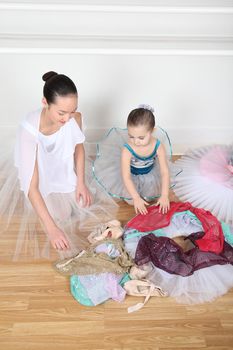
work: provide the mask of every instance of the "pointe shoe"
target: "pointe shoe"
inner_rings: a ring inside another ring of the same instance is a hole
[[[112,220],[108,222],[97,226],[89,235],[87,238],[90,243],[95,243],[98,241],[100,241],[106,238],[116,239],[120,238],[123,234],[123,229],[121,226],[121,225],[120,221],[116,220]]]
[[[143,303],[139,303],[128,308],[128,313],[131,313],[140,310],[147,302],[151,296],[155,296],[166,297],[168,294],[165,292],[159,287],[155,285],[151,282],[147,280],[130,280],[125,283],[123,287],[128,295],[137,296],[145,296],[145,299]]]
[[[123,286],[126,291],[128,295],[137,296],[145,296],[147,297],[149,293],[151,297],[152,296],[159,296],[163,297],[167,296],[167,293],[162,290],[161,287],[155,285],[151,282],[147,280],[129,280]]]

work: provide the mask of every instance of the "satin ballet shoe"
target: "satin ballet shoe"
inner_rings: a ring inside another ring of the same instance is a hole
[[[98,241],[100,241],[106,238],[116,239],[120,238],[123,234],[123,229],[121,226],[121,225],[120,221],[116,220],[111,220],[106,223],[99,225],[91,232],[87,238],[90,243],[94,243]]]
[[[126,291],[127,294],[133,296],[145,296],[145,299],[143,303],[139,303],[128,308],[128,313],[131,313],[140,310],[147,302],[151,296],[164,297],[168,296],[166,295],[168,294],[159,287],[155,285],[151,282],[147,280],[130,280],[125,283],[123,287]]]

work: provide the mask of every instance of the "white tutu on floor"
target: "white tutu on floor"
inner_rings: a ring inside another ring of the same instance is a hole
[[[0,172],[0,240],[8,235],[10,243],[14,238],[14,244],[6,249],[12,249],[7,256],[14,260],[27,260],[33,258],[50,258],[53,250],[42,224],[28,199],[20,188],[17,169],[14,165],[13,156],[13,152],[5,149],[1,151]],[[86,238],[96,225],[114,218],[118,207],[115,202],[100,189],[92,178],[91,169],[91,160],[86,161],[86,184],[92,194],[93,200],[93,204],[88,208],[83,208],[76,200],[74,192],[68,193],[51,193],[44,199],[50,214],[59,228],[63,230],[70,244],[70,249],[57,252],[61,259],[76,255],[80,250],[87,246],[88,242]],[[10,235],[13,234],[13,239]]]
[[[229,289],[233,287],[233,266],[228,264],[224,265],[216,265],[208,267],[195,271],[192,275],[185,277],[169,273],[156,267],[151,263],[140,266],[140,268],[148,270],[151,267],[151,272],[147,276],[148,280],[159,286],[170,295],[169,296],[175,298],[177,302],[184,304],[196,304],[210,302],[228,292]]]
[[[182,167],[182,171],[176,179],[176,185],[174,189],[177,196],[183,201],[188,201],[194,206],[203,208],[210,211],[219,219],[231,225],[233,224],[233,169],[232,165],[233,149],[233,145],[219,145],[200,148],[189,152],[176,162],[177,166]]]
[[[121,170],[121,154],[123,146],[127,143],[128,137],[127,129],[112,128],[103,139],[102,141],[97,144],[97,152],[95,161],[93,163],[93,173],[96,180],[105,191],[113,197],[117,199],[130,200],[132,199],[125,187],[122,179]],[[131,174],[135,186],[138,193],[146,200],[152,200],[159,197],[161,193],[161,182],[159,164],[157,160],[156,160],[151,171],[146,174],[135,175]],[[162,128],[157,127],[154,135],[165,147],[168,157],[168,163],[171,179],[171,187],[175,186],[175,176],[182,170],[171,162],[172,152],[170,140],[166,132]]]

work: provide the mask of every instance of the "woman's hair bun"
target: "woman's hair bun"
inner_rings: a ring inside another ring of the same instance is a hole
[[[42,76],[43,81],[45,81],[45,82],[49,80],[51,78],[56,75],[57,75],[59,74],[53,71],[50,71],[46,73]]]

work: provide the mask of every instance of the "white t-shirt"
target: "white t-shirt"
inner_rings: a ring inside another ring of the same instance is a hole
[[[77,179],[74,169],[74,153],[76,144],[84,143],[85,137],[74,118],[72,118],[54,134],[48,135],[42,134],[39,130],[39,126],[41,109],[29,114],[25,120],[21,124],[19,131],[15,152],[15,164],[18,168],[19,172],[19,177],[21,188],[27,197],[35,164],[35,160],[37,157],[39,177],[39,190],[44,198],[51,193],[67,193],[72,192],[76,189]]]

